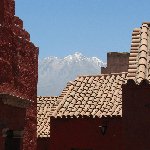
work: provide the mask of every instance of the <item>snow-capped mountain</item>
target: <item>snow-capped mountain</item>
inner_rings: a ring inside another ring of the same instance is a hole
[[[100,74],[101,68],[102,66],[106,66],[106,64],[102,62],[99,58],[95,57],[87,57],[78,52],[74,53],[76,54],[70,55],[69,55],[63,58],[53,57],[48,57],[41,60],[39,60],[39,70],[38,75],[39,73],[38,80],[38,96],[58,96],[62,91],[68,82],[73,80],[79,75],[93,75]]]

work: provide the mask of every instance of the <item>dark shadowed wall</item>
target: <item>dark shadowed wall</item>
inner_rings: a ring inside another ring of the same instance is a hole
[[[137,85],[133,82],[135,81],[129,81],[127,85],[123,85],[123,117],[124,145],[125,150],[149,150],[150,148],[150,85],[145,82],[144,82],[139,85]]]
[[[102,119],[98,118],[99,117],[93,118],[92,116],[90,117],[86,117],[86,115],[83,119],[82,117],[76,118],[64,118],[66,117],[60,118],[52,118],[51,121],[51,132],[50,149],[53,150],[109,150],[113,148],[113,150],[122,150],[122,118],[120,117],[110,117]],[[103,135],[99,126],[107,126],[107,129],[105,134]]]
[[[50,147],[50,138],[48,137],[41,137],[43,138],[38,137],[37,140],[37,150],[51,150]]]
[[[14,107],[4,104],[6,105],[4,105],[0,99],[0,150],[3,150],[4,146],[4,143],[6,139],[7,138],[3,137],[2,129],[9,128],[11,130],[18,130],[22,131],[24,130],[25,118],[26,113],[26,109]]]

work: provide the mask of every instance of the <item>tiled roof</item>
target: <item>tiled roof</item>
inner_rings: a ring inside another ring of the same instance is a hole
[[[111,115],[109,116],[116,115],[122,115],[122,104],[121,102],[122,100],[121,85],[129,79],[133,79],[138,84],[144,79],[150,80],[150,30],[149,32],[150,23],[148,22],[144,22],[146,23],[143,23],[141,28],[136,28],[133,30],[131,48],[129,60],[129,64],[127,78],[125,73],[113,75],[89,76],[81,76],[79,77],[70,85],[68,90],[66,94],[62,97],[62,101],[61,102],[56,109],[53,114],[55,117],[64,115],[67,116],[72,116],[74,115],[78,117],[80,115],[90,115],[102,117],[100,116],[105,115],[103,116]],[[121,83],[120,80],[123,75],[125,75],[126,76],[122,78]],[[118,86],[119,88],[116,90],[115,88]],[[116,93],[117,90],[119,92],[117,93]],[[115,92],[114,94],[113,91],[115,91]],[[118,83],[120,82],[121,84]]]
[[[144,23],[143,23],[141,28],[137,28],[133,30],[132,36],[132,40],[130,54],[129,61],[128,78],[129,79],[133,79],[138,84],[144,79],[148,79],[146,80],[150,81],[150,23],[146,22]]]
[[[125,73],[115,74],[117,73],[108,75],[88,76],[79,76],[69,87],[66,95],[64,96],[54,112],[53,111],[53,115],[54,117],[61,116],[73,116],[73,115],[77,117],[80,115],[87,115],[87,116],[91,115],[100,117],[110,115],[108,116],[118,115],[122,116],[122,92],[121,85],[126,82],[126,77],[127,73]]]
[[[58,102],[57,97],[43,97],[39,96],[41,97],[37,97],[37,137],[49,137],[50,135],[50,117],[52,113],[56,108],[57,104],[58,106],[59,100]]]
[[[56,101],[58,106],[51,111],[49,107],[53,102],[49,99],[54,99],[51,97],[40,97],[38,101],[38,136],[45,137],[50,136],[50,124],[49,126],[50,120],[50,116],[58,117],[67,116],[73,117],[74,116],[78,117],[81,116],[96,116],[100,117],[105,116],[122,116],[122,87],[121,89],[122,84],[126,83],[128,79],[132,79],[138,84],[144,79],[150,80],[150,30],[149,32],[150,23],[147,22],[143,23],[141,28],[136,28],[133,30],[131,48],[129,60],[129,64],[128,73],[103,74],[95,76],[80,76],[76,78],[73,82],[69,82],[66,87]]]

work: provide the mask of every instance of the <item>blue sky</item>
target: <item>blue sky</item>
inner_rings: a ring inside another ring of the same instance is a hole
[[[105,61],[106,59],[107,52],[112,51],[122,52],[123,51],[129,51],[131,39],[131,35],[133,28],[140,27],[143,21],[150,21],[150,0],[16,0],[16,15],[20,17],[24,22],[24,28],[29,32],[31,37],[31,41],[40,48],[39,58],[42,58],[50,56],[54,56],[63,57],[73,53],[77,51],[87,56],[95,56]]]

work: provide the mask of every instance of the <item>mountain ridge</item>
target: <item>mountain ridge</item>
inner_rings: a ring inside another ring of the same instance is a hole
[[[106,66],[106,62],[105,64],[103,61],[96,57],[87,57],[82,54],[83,53],[77,52],[75,53],[67,56],[63,58],[59,58],[54,56],[50,56],[39,60],[39,70],[38,75],[39,73],[38,88],[38,96],[56,96],[60,95],[62,91],[65,87],[67,84],[67,82],[72,81],[79,75],[93,75],[100,74],[101,68],[102,66]]]

